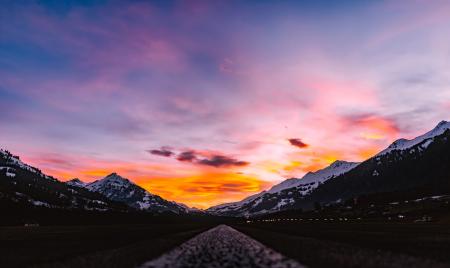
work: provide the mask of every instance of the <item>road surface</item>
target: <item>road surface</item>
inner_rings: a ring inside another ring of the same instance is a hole
[[[282,268],[289,267],[302,268],[304,266],[293,260],[289,259],[240,232],[226,225],[220,225],[200,234],[160,257],[143,264],[140,268],[181,267],[266,267]]]

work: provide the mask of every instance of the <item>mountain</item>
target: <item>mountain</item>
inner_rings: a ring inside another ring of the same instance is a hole
[[[86,183],[82,182],[80,179],[76,178],[73,179],[68,181],[67,180],[66,184],[71,186],[78,187],[82,188],[86,186]]]
[[[133,208],[139,210],[155,212],[165,212],[170,211],[178,214],[185,213],[189,213],[190,209],[186,205],[168,201],[156,195],[150,193],[141,187],[135,184],[129,180],[120,176],[116,173],[112,173],[104,178],[90,183],[85,183],[77,179],[66,182],[68,184],[87,189],[87,190],[101,194],[111,200],[124,203]]]
[[[251,216],[284,210],[299,209],[311,209],[317,204],[324,204],[338,202],[359,196],[377,193],[409,192],[420,196],[437,194],[450,193],[450,122],[442,121],[432,130],[411,140],[401,139],[396,141],[387,148],[371,158],[361,163],[347,163],[337,162],[326,168],[313,173],[308,173],[301,179],[291,179],[274,186],[270,190],[249,197],[239,202],[225,204],[209,208],[208,212],[218,215],[237,216]]]
[[[239,202],[228,203],[212,207],[206,210],[211,214],[233,216],[246,216],[267,213],[282,210],[290,205],[294,201],[293,197],[299,198],[308,195],[323,183],[328,180],[344,173],[356,167],[360,163],[340,161],[335,161],[329,166],[315,172],[309,172],[300,179],[296,178],[288,179],[274,186],[270,189],[249,197]]]
[[[38,169],[22,162],[19,157],[5,150],[0,150],[0,206],[6,209],[12,209],[17,207],[26,208],[40,207],[43,208],[52,208],[72,210],[90,210],[105,211],[109,210],[122,211],[128,208],[124,205],[116,202],[112,202],[100,194],[91,192],[85,189],[75,188],[59,181],[54,178],[43,173]]]
[[[328,203],[374,193],[405,192],[413,192],[420,196],[446,194],[450,193],[450,124],[443,120],[431,131],[412,140],[402,140],[401,145],[397,142],[373,157],[367,160],[348,172],[328,181],[315,190],[312,194],[300,202],[296,202],[296,208],[311,207],[315,202]]]

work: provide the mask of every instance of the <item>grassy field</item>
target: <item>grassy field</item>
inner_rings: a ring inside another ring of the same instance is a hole
[[[441,267],[450,267],[450,224],[445,224],[371,223],[324,223],[277,222],[273,223],[257,223],[234,225],[235,228],[288,256],[296,259],[302,263],[311,267]]]
[[[124,225],[74,226],[18,227],[0,227],[0,267],[132,267],[157,256],[215,225],[210,223],[173,223],[169,224]]]

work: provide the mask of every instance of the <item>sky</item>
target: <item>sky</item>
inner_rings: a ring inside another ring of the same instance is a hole
[[[22,160],[64,181],[76,177],[90,182],[116,172],[148,190],[165,198],[201,208],[238,200],[268,188],[286,178],[303,176],[307,172],[324,168],[335,160],[362,161],[377,153],[398,138],[412,138],[434,127],[439,121],[450,119],[450,1],[440,1],[133,1],[17,1],[3,0],[0,9],[0,147],[20,156]]]

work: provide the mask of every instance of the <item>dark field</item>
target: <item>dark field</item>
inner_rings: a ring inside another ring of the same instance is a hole
[[[235,225],[235,228],[287,256],[296,259],[303,264],[312,267],[450,267],[450,224],[444,224],[422,223],[424,224],[400,223],[331,223],[279,222],[277,223],[255,223]]]
[[[72,226],[50,227],[0,227],[0,267],[125,267],[133,267],[157,256],[215,225],[210,223],[185,223],[181,224],[171,223],[160,224],[126,225]]]
[[[300,222],[283,222],[269,223],[227,223],[231,226],[281,253],[298,261],[302,264],[313,267],[450,267],[450,225],[433,223],[377,223],[355,222],[348,223]],[[189,223],[181,222],[117,225],[20,227],[0,227],[0,267],[133,267],[155,258],[198,234],[216,226],[217,222]]]

